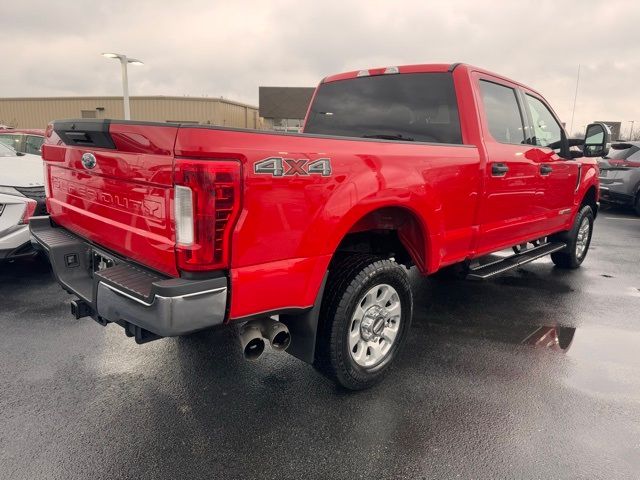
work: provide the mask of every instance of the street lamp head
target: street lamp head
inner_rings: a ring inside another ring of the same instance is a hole
[[[130,58],[123,54],[111,53],[102,53],[102,57],[103,56],[107,58],[118,59],[122,62],[126,62],[126,63],[134,65],[144,65],[144,63],[140,60],[132,58]]]
[[[124,107],[124,119],[129,121],[130,117],[130,110],[128,88],[128,76],[127,74],[128,64],[137,65],[143,65],[143,61],[136,59],[127,57],[126,55],[122,54],[108,52],[106,53],[102,53],[102,56],[113,59],[117,59],[120,61],[122,72],[123,95]]]

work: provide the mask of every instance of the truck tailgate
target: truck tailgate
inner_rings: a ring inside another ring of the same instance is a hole
[[[55,131],[65,144],[46,143],[42,149],[47,173],[49,193],[47,203],[50,214],[55,222],[85,238],[121,255],[173,276],[177,275],[175,252],[175,233],[170,211],[173,193],[173,147],[178,130],[177,126],[150,126],[94,121],[55,122]]]

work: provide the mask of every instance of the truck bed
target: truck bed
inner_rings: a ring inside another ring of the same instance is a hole
[[[408,242],[426,242],[434,255],[427,256],[434,265],[465,253],[470,246],[473,220],[480,184],[479,153],[475,146],[362,139],[305,134],[292,134],[220,128],[117,121],[73,121],[55,122],[54,129],[64,143],[47,141],[43,154],[50,177],[48,206],[53,221],[96,244],[170,276],[181,276],[176,259],[176,244],[173,206],[176,163],[183,161],[236,162],[240,164],[242,193],[239,212],[230,234],[228,274],[233,285],[231,317],[241,317],[260,309],[307,308],[311,306],[331,256],[342,238],[369,210],[386,205],[406,209],[426,218],[436,212],[433,238],[412,238]],[[297,170],[287,166],[280,176],[256,172],[255,164],[273,157],[304,166]],[[304,165],[319,159],[329,159],[332,174],[326,175],[305,172]],[[84,153],[93,153],[97,164],[90,170],[82,164]],[[416,265],[425,272],[432,268],[425,258],[416,258]],[[407,236],[420,234],[408,231]]]

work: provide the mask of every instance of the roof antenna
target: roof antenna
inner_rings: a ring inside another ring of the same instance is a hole
[[[578,92],[579,83],[580,75],[580,70],[581,66],[579,63],[578,68],[575,92],[574,96],[574,100],[572,114],[570,126],[569,135],[570,137],[573,133],[573,127],[576,104]]]

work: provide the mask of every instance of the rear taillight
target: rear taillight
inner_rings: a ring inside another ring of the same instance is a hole
[[[20,221],[19,220],[19,224],[28,224],[29,220],[33,215],[35,211],[37,206],[37,202],[34,200],[30,199],[26,199],[25,208],[23,215]]]
[[[193,191],[188,187],[176,185],[174,199],[174,212],[176,236],[176,244],[183,247],[191,247],[194,243],[194,222],[193,199]]]
[[[176,250],[178,269],[186,271],[201,271],[225,268],[229,267],[230,241],[231,233],[240,209],[240,163],[235,161],[197,160],[175,159],[174,219],[176,234]]]

